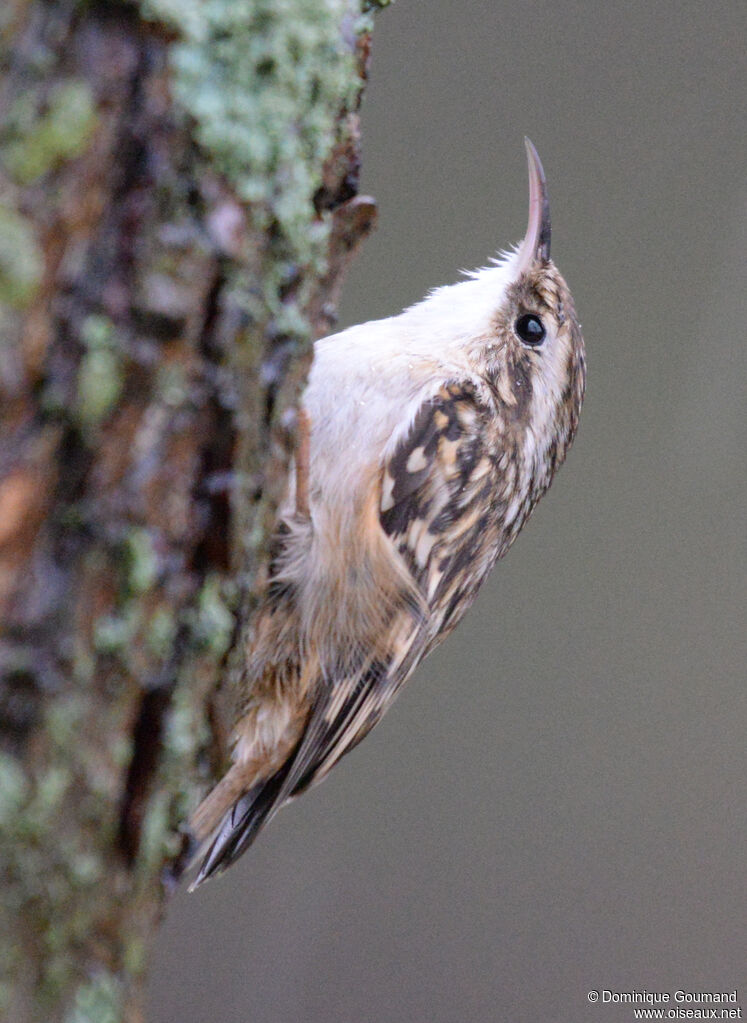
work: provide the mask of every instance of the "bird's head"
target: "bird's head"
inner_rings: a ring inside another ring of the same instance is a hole
[[[465,363],[470,371],[487,382],[493,394],[497,413],[504,423],[506,442],[529,459],[549,461],[551,473],[563,458],[575,433],[585,387],[585,355],[582,335],[570,290],[551,258],[551,224],[548,194],[543,168],[533,143],[526,139],[529,175],[529,217],[525,236],[519,248],[498,258],[494,264],[468,274],[469,280],[440,288],[392,322],[406,327],[410,340],[408,357],[413,345],[421,345],[425,363],[435,350],[446,363]]]
[[[508,435],[514,434],[517,445],[527,461],[534,461],[540,487],[544,490],[558,464],[562,461],[576,431],[585,385],[585,356],[583,339],[570,290],[550,257],[551,229],[549,201],[544,172],[535,147],[526,139],[529,170],[529,214],[527,231],[519,249],[494,269],[503,271],[500,299],[494,304],[489,327],[475,352],[482,363],[482,371],[491,384]]]

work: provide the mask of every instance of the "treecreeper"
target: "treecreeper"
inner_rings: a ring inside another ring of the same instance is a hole
[[[188,828],[203,857],[193,888],[224,870],[244,852],[280,807],[316,783],[375,726],[421,660],[457,626],[495,562],[506,553],[562,463],[576,432],[585,388],[585,346],[569,288],[550,258],[551,224],[545,176],[535,147],[526,139],[529,171],[529,217],[523,243],[452,286],[439,288],[399,315],[358,325],[316,342],[312,367],[299,414],[299,440],[288,493],[277,524],[267,585],[250,630],[235,729],[232,766],[194,813]]]

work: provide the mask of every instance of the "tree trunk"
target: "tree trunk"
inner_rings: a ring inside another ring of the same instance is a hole
[[[261,581],[269,534],[293,449],[295,403],[310,360],[310,341],[332,327],[341,276],[353,249],[374,223],[374,203],[357,196],[359,104],[372,25],[359,0],[4,0],[0,18],[0,400],[0,836],[4,877],[0,913],[0,1016],[17,1021],[139,1020],[144,965],[181,840],[177,828],[225,759],[232,667],[240,657],[245,619]]]

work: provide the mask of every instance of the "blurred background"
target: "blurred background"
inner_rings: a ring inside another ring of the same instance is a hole
[[[630,1006],[588,1005],[588,990],[737,990],[747,1013],[747,852],[745,631],[745,183],[745,5],[735,2],[590,3],[400,0],[377,18],[370,83],[364,101],[363,190],[377,196],[381,221],[346,282],[340,326],[393,313],[522,237],[526,221],[525,133],[536,143],[548,174],[553,220],[553,255],[573,290],[588,346],[589,384],[579,436],[561,475],[455,635],[425,663],[377,730],[320,787],[280,814],[245,858],[219,881],[173,898],[151,968],[150,1012],[153,1023],[274,1023],[526,1020],[630,1020]]]

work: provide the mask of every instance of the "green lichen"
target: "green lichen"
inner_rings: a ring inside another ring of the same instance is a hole
[[[233,632],[235,620],[232,607],[235,596],[226,582],[222,581],[218,575],[212,574],[205,580],[198,597],[197,610],[193,626],[194,636],[198,645],[217,658],[221,657],[228,649]]]
[[[177,631],[177,624],[173,612],[170,607],[163,605],[155,609],[148,622],[146,636],[146,644],[149,651],[153,656],[161,660],[165,660],[172,650]]]
[[[167,790],[160,788],[151,795],[141,831],[137,865],[138,873],[145,878],[150,878],[168,860],[174,857],[179,852],[180,839],[174,829],[175,821],[173,815],[172,797]]]
[[[17,99],[9,111],[0,149],[0,158],[11,178],[21,185],[31,184],[50,170],[84,151],[95,128],[97,117],[93,96],[86,82],[76,79],[69,79],[56,85],[44,102],[43,113],[37,110],[42,101],[36,90],[29,90]]]
[[[168,718],[164,742],[168,756],[175,761],[182,761],[192,756],[198,745],[207,739],[207,732],[202,711],[195,700],[194,695],[185,684],[177,687]]]
[[[101,857],[91,851],[81,851],[70,856],[70,869],[72,879],[76,885],[86,887],[90,886],[100,881],[104,875],[105,869]]]
[[[16,308],[24,308],[30,303],[36,293],[42,278],[44,266],[43,256],[31,222],[8,206],[0,205],[0,302]]]
[[[129,606],[120,613],[102,615],[95,624],[93,641],[95,649],[98,653],[111,656],[124,654],[135,636],[139,622],[134,606]]]
[[[182,36],[171,52],[175,97],[196,121],[198,139],[245,201],[265,204],[296,242],[298,252],[310,257],[314,242],[305,234],[314,215],[309,202],[320,182],[321,166],[334,137],[339,109],[354,97],[355,79],[350,48],[343,42],[342,24],[349,12],[349,0],[144,0],[144,13],[172,25]]]
[[[92,315],[84,322],[81,332],[81,339],[86,347],[78,369],[77,388],[77,415],[84,428],[90,430],[96,427],[110,412],[119,398],[124,382],[124,370],[113,324],[105,317]]]
[[[164,865],[179,853],[182,837],[178,829],[195,805],[195,792],[191,784],[194,779],[194,767],[199,751],[208,742],[208,728],[204,719],[203,693],[188,669],[181,676],[175,688],[166,718],[158,777],[149,800],[141,832],[136,868],[138,882],[149,884],[155,874],[159,874]]]
[[[293,311],[280,295],[289,269],[322,271],[328,223],[314,212],[313,197],[321,182],[322,166],[335,141],[340,110],[353,105],[360,83],[355,71],[352,41],[356,27],[349,0],[141,0],[143,15],[174,27],[180,38],[171,48],[173,93],[177,102],[194,122],[196,138],[212,164],[231,183],[238,197],[251,206],[253,223],[260,232],[272,227],[273,255],[264,269],[260,307],[248,310],[258,319],[275,318],[275,330],[294,336],[308,336],[308,324],[301,313],[303,293]]]
[[[145,528],[133,527],[129,532],[126,542],[126,559],[128,588],[131,594],[138,595],[146,592],[156,583],[160,569],[160,563],[151,531]]]
[[[74,997],[73,1005],[65,1017],[64,1023],[122,1023],[122,990],[119,981],[107,972],[101,971],[90,981],[79,986]]]
[[[28,781],[24,772],[14,758],[0,751],[0,830],[11,826],[28,795]]]
[[[114,347],[116,336],[116,328],[112,321],[104,315],[92,314],[85,318],[81,326],[80,334],[83,344],[88,348],[93,350]]]
[[[103,852],[112,842],[116,827],[116,806],[112,798],[112,774],[99,755],[93,756],[81,736],[90,725],[90,706],[82,694],[69,694],[50,701],[40,731],[48,740],[45,756],[24,770],[7,754],[0,757],[0,840],[5,878],[0,909],[0,927],[8,936],[18,932],[18,921],[23,919],[37,937],[39,979],[35,994],[41,1018],[52,1018],[47,1011],[76,982],[78,968],[70,950],[83,947],[90,938],[100,903],[100,885],[112,868],[105,865]],[[75,1019],[108,1019],[100,1009],[104,1002],[88,999],[101,984],[88,979],[77,1007],[84,1014],[92,1005],[98,1009]],[[20,944],[9,938],[0,967],[11,978],[24,952]],[[71,804],[76,806],[76,826],[71,827]]]
[[[45,719],[46,729],[53,747],[58,750],[63,751],[70,748],[76,737],[84,711],[84,697],[81,693],[77,697],[72,695],[65,699],[50,701]]]
[[[116,353],[106,350],[88,351],[81,361],[78,374],[78,415],[85,426],[94,426],[102,421],[114,406],[121,392],[123,377],[121,362]]]
[[[138,977],[144,974],[148,964],[148,948],[144,940],[133,936],[132,935],[126,944],[123,954],[123,968],[126,974],[130,977]]]
[[[184,367],[176,363],[167,363],[158,367],[156,374],[156,392],[160,400],[169,407],[177,408],[184,404],[188,397],[189,389],[188,379]]]

